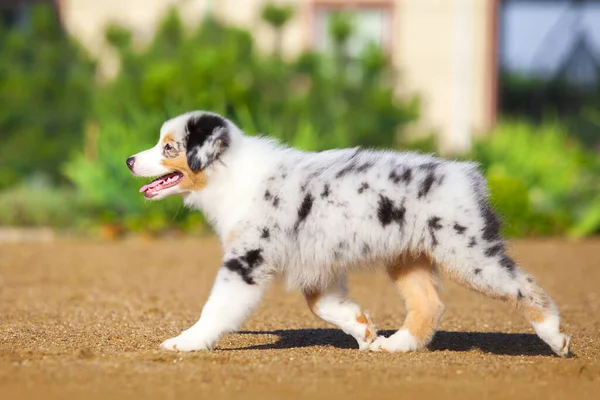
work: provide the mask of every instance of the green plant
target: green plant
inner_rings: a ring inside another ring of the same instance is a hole
[[[268,2],[263,8],[261,15],[262,19],[270,25],[275,31],[275,51],[277,55],[281,55],[283,38],[283,29],[285,24],[293,17],[294,9],[288,5],[276,5]]]
[[[17,184],[30,175],[43,174],[56,183],[61,181],[60,164],[70,156],[70,152],[81,145],[81,134],[89,111],[90,101],[94,88],[95,65],[90,58],[62,29],[55,13],[49,5],[32,6],[28,27],[17,28],[0,27],[0,131],[3,139],[0,148],[0,190]]]
[[[385,57],[374,48],[355,64],[361,74],[355,79],[346,79],[340,76],[330,58],[316,53],[307,53],[290,62],[283,60],[279,54],[268,56],[255,52],[251,35],[247,31],[226,26],[208,18],[194,32],[186,32],[176,12],[172,10],[163,20],[154,39],[147,48],[136,52],[131,46],[130,34],[121,27],[113,25],[106,31],[107,38],[121,57],[121,71],[115,79],[96,91],[88,136],[87,151],[78,153],[65,166],[64,171],[83,198],[104,221],[124,223],[129,229],[147,229],[143,221],[151,221],[151,230],[159,230],[174,225],[189,227],[198,214],[183,210],[180,199],[169,199],[164,202],[145,202],[136,189],[142,184],[133,178],[125,166],[125,158],[155,144],[161,124],[168,118],[193,109],[211,110],[223,114],[235,121],[250,134],[264,133],[307,150],[363,145],[393,146],[398,131],[416,116],[417,102],[401,102],[393,94],[393,75]],[[274,25],[278,30],[282,25],[278,23]]]
[[[64,166],[64,172],[75,185],[78,190],[79,198],[93,218],[101,223],[117,224],[126,230],[159,232],[172,226],[184,226],[194,230],[202,230],[202,220],[191,216],[188,210],[184,209],[180,199],[172,198],[159,202],[147,202],[137,191],[149,179],[136,179],[128,172],[124,161],[130,156],[142,150],[153,146],[157,140],[159,128],[165,117],[158,115],[147,115],[140,111],[131,110],[128,120],[107,120],[99,128],[99,133],[88,135],[87,152],[79,154]],[[199,222],[195,227],[189,224],[190,219]]]
[[[548,121],[538,126],[522,121],[502,121],[489,136],[477,142],[471,157],[480,162],[486,171],[494,203],[507,220],[506,232],[514,236],[570,233],[579,236],[592,233],[600,229],[600,221],[597,216],[598,192],[600,186],[597,155],[582,148],[578,142],[569,137],[563,126],[554,121]]]
[[[65,189],[59,190],[51,186],[30,184],[17,186],[5,191],[0,192],[0,225],[13,226],[51,226],[63,229],[74,228],[80,221],[81,204],[78,202],[76,194],[73,190]]]

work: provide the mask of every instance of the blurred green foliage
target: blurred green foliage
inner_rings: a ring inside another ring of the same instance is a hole
[[[43,184],[29,184],[25,186],[17,186],[4,190],[0,194],[0,225],[27,226],[53,226],[60,229],[73,228],[75,224],[79,224],[80,214],[82,208],[74,191],[65,189],[58,190],[54,187]]]
[[[32,8],[28,26],[14,29],[0,26],[0,132],[2,139],[0,150],[0,190],[18,184],[27,177],[41,174],[56,182],[61,180],[60,164],[68,159],[72,150],[80,147],[83,129],[88,113],[94,85],[95,65],[88,55],[63,31],[53,10],[49,5],[40,5]]]
[[[490,135],[476,143],[471,158],[481,163],[486,172],[494,205],[501,213],[506,221],[505,232],[511,236],[570,234],[574,236],[583,236],[597,232],[600,228],[600,161],[596,152],[586,150],[579,142],[569,135],[563,125],[555,121],[549,120],[540,125],[516,120],[501,122]]]
[[[285,23],[291,18],[290,9],[267,5],[262,15],[265,23],[271,26],[276,37],[272,55],[256,52],[250,32],[223,25],[209,18],[191,32],[185,29],[176,11],[167,14],[150,44],[142,49],[133,48],[131,32],[117,25],[108,26],[105,36],[121,61],[118,76],[106,83],[95,82],[94,62],[60,30],[48,9],[36,7],[31,29],[3,31],[7,39],[0,42],[0,79],[7,84],[0,85],[0,130],[5,141],[0,149],[0,204],[0,225],[51,225],[60,228],[96,232],[100,226],[113,227],[108,231],[163,232],[174,227],[188,231],[203,231],[202,214],[184,209],[179,198],[147,203],[137,191],[146,181],[133,178],[124,164],[127,157],[155,144],[161,124],[168,118],[193,109],[213,110],[232,119],[249,134],[265,133],[291,145],[310,151],[359,145],[385,148],[398,147],[431,151],[436,143],[429,138],[407,143],[402,127],[419,117],[417,99],[398,100],[393,94],[397,79],[385,55],[375,46],[367,47],[359,58],[349,56],[346,48],[353,31],[352,15],[343,13],[333,17],[329,27],[333,48],[331,54],[308,52],[288,61],[280,54]],[[587,235],[600,230],[600,172],[597,154],[571,139],[567,129],[556,122],[534,123],[506,121],[476,143],[470,158],[481,162],[490,184],[493,201],[506,220],[506,232],[512,236],[556,234]],[[597,112],[588,111],[590,123],[600,122]]]
[[[586,146],[593,146],[600,150],[600,122],[598,109],[600,109],[600,83],[584,85],[576,85],[560,77],[556,77],[552,79],[526,76],[501,70],[499,90],[499,105],[501,114],[506,117],[523,119],[538,123],[542,122],[550,115],[560,115],[561,121],[567,128],[568,135],[574,137]]]
[[[360,58],[352,61],[352,75],[325,55],[306,53],[291,61],[285,61],[278,53],[263,55],[256,51],[250,32],[222,25],[213,19],[206,19],[195,31],[187,32],[176,11],[171,11],[162,22],[152,42],[140,52],[132,49],[130,32],[118,26],[108,27],[106,37],[118,54],[121,62],[120,72],[113,81],[97,89],[93,105],[92,128],[88,127],[86,150],[65,163],[64,171],[88,205],[105,219],[125,224],[128,229],[148,229],[146,222],[156,214],[155,223],[149,228],[159,230],[171,224],[186,224],[189,219],[198,217],[182,209],[180,198],[158,203],[145,202],[136,189],[142,184],[131,177],[123,162],[128,156],[154,145],[161,125],[165,119],[193,109],[213,110],[229,117],[251,134],[264,132],[292,145],[311,150],[359,145],[393,146],[396,140],[396,132],[418,115],[416,101],[404,103],[393,97],[394,75],[381,51],[370,49]],[[268,6],[262,15],[277,30],[289,19],[289,10],[280,10]],[[338,44],[344,46],[347,37]]]

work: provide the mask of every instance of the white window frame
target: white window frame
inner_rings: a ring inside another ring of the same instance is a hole
[[[370,11],[381,11],[384,17],[384,25],[381,31],[381,36],[378,41],[383,51],[389,55],[392,53],[394,34],[394,1],[328,1],[324,0],[313,2],[312,13],[312,25],[311,29],[312,39],[312,47],[315,49],[322,49],[324,37],[320,36],[322,32],[326,32],[327,28],[322,26],[324,19],[320,17],[320,13],[346,11],[353,13],[360,13],[361,10]]]

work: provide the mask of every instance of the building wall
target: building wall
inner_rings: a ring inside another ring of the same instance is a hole
[[[494,123],[495,111],[495,9],[497,0],[272,0],[277,3],[291,4],[297,9],[293,19],[286,27],[284,37],[284,55],[290,57],[317,44],[315,13],[320,7],[354,7],[355,11],[368,6],[384,8],[390,13],[392,23],[386,47],[401,75],[398,94],[419,94],[422,104],[421,122],[411,130],[415,132],[438,131],[442,153],[460,152],[469,148],[473,136],[488,129]],[[167,9],[177,4],[181,9],[184,20],[191,24],[197,23],[207,11],[212,11],[219,19],[251,29],[260,50],[271,51],[274,41],[273,32],[260,21],[260,12],[265,0],[61,0],[62,15],[66,28],[97,54],[104,54],[103,27],[110,21],[116,21],[132,27],[140,44],[151,38],[157,22]],[[107,73],[114,73],[116,66],[108,54],[105,61]]]

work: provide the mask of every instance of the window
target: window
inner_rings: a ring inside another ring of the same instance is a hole
[[[30,23],[31,7],[37,4],[50,3],[56,5],[56,0],[0,0],[0,25],[6,28],[28,29]]]
[[[392,2],[369,3],[353,2],[344,3],[334,3],[316,2],[313,15],[314,21],[313,31],[314,45],[320,51],[330,51],[333,43],[329,30],[329,25],[332,18],[338,12],[348,12],[352,18],[354,31],[348,43],[347,49],[349,57],[358,57],[369,44],[375,44],[387,51],[391,49],[392,31]]]
[[[12,6],[4,5],[0,5],[0,24],[4,27],[15,28],[24,28],[28,26],[29,16],[29,12],[30,10],[28,5],[18,4]]]

